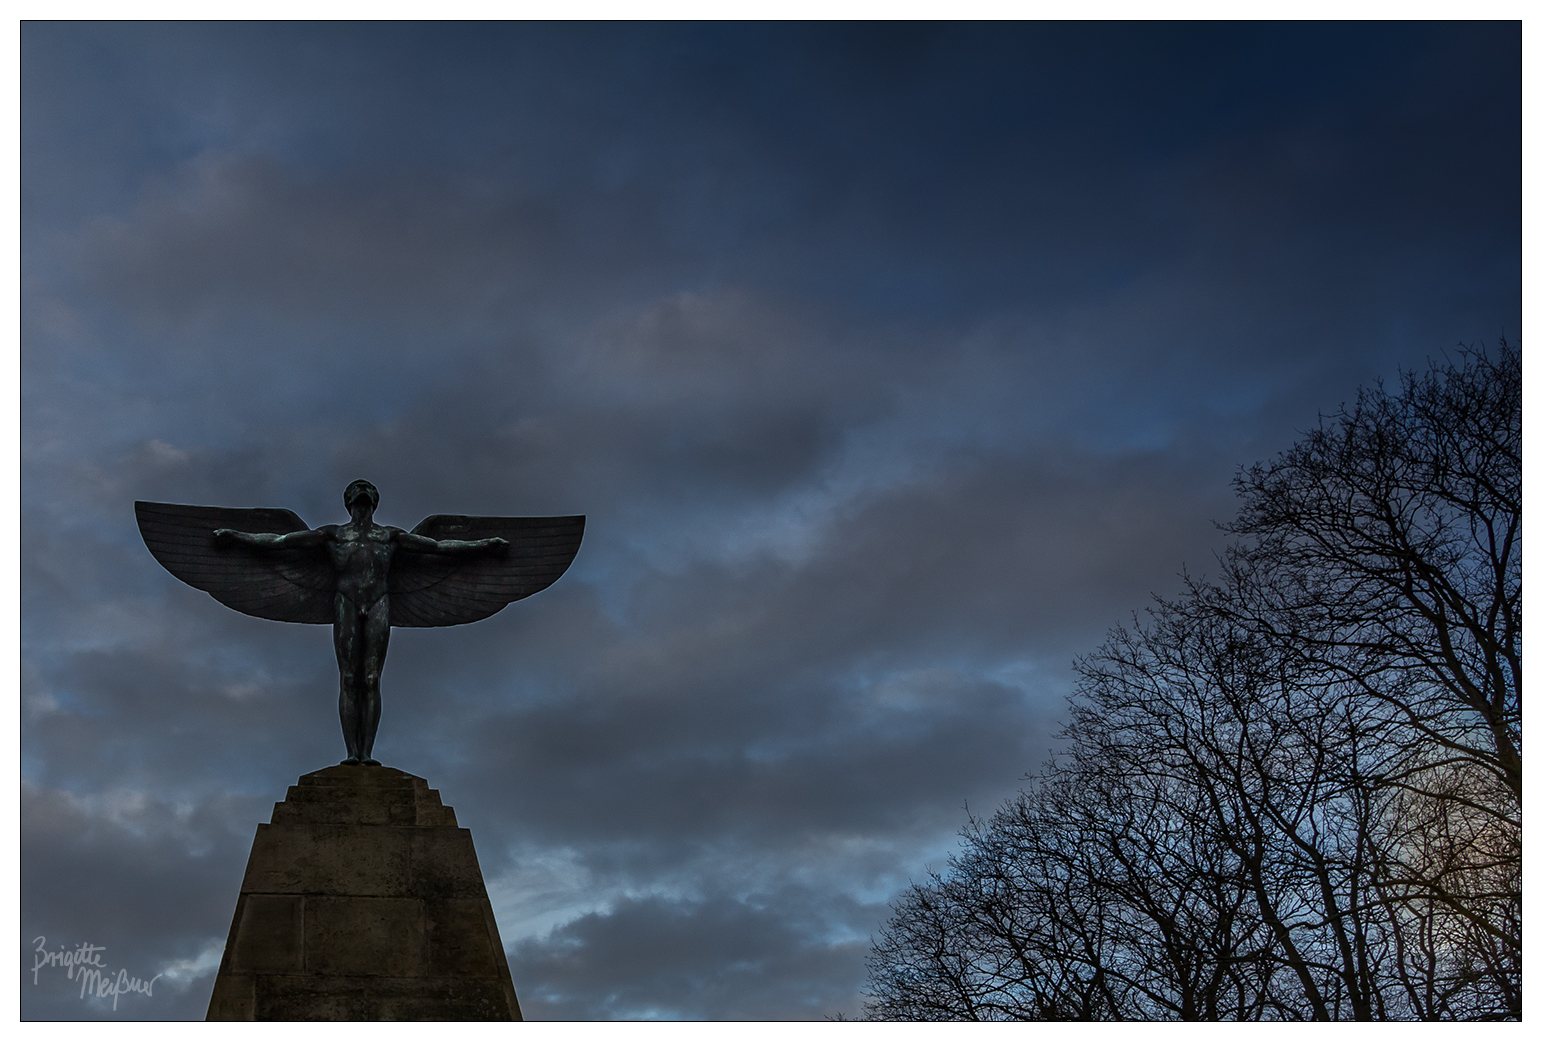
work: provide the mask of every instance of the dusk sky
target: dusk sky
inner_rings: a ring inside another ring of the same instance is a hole
[[[1052,751],[1079,656],[1189,572],[1213,572],[1236,469],[1279,452],[1365,384],[1471,344],[1521,340],[1521,37],[1518,24],[24,24],[21,31],[21,1010],[24,1018],[202,1019],[255,830],[298,777],[342,759],[331,629],[238,615],[163,571],[136,531],[133,501],[292,508],[311,526],[346,521],[341,492],[356,477],[379,486],[379,521],[409,529],[428,514],[588,515],[582,550],[556,585],[479,623],[392,633],[377,757],[430,781],[472,834],[527,1019],[815,1019],[862,1014],[863,960],[898,891],[944,865],[970,812],[989,813]],[[158,981],[152,994],[92,1003],[57,968],[31,973],[36,938],[106,947],[104,965]]]

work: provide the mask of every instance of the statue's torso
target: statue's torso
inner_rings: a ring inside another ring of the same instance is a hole
[[[368,607],[387,593],[390,562],[395,548],[394,532],[390,529],[376,524],[366,526],[351,523],[336,526],[329,547],[337,577],[337,592],[346,596],[361,608]]]

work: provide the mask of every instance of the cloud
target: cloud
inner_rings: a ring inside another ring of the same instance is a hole
[[[513,947],[511,964],[525,1017],[532,1020],[651,1019],[704,1019],[721,1020],[814,1019],[858,1014],[868,936],[853,934],[852,928],[881,922],[871,909],[813,894],[782,891],[743,900],[719,897],[698,901],[673,901],[657,898],[623,899],[607,912],[584,915],[542,939],[522,942]],[[798,908],[807,918],[785,916],[782,908]]]

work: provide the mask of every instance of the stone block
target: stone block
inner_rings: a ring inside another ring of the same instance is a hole
[[[304,930],[305,972],[320,975],[416,977],[426,974],[427,931],[422,900],[358,896],[306,897]]]
[[[410,787],[386,788],[371,788],[351,786],[292,786],[285,802],[296,803],[367,802],[375,804],[412,804],[418,800],[418,791]]]
[[[344,825],[329,823],[282,823],[259,825],[242,892],[267,893],[344,894],[367,896],[410,896],[413,846],[410,827]]]
[[[506,1021],[520,1018],[510,1006],[497,981],[484,979],[331,977],[315,979],[268,975],[256,980],[253,1019],[268,1021]]]
[[[258,973],[297,973],[303,971],[302,930],[304,897],[297,895],[245,894],[240,897],[230,963],[232,971],[239,974]]]
[[[415,895],[427,898],[485,897],[485,886],[476,857],[469,830],[457,828],[420,827],[410,830],[411,854],[411,890]]]
[[[417,810],[417,824],[424,826],[435,826],[451,828],[457,828],[458,824],[453,808],[442,806],[426,806],[420,805]]]
[[[289,803],[276,804],[271,820],[272,824],[412,824],[415,817],[409,804],[399,808],[390,805],[374,804],[322,802],[307,802]],[[392,812],[399,809],[407,811],[406,820],[393,821]]]
[[[494,950],[495,940],[487,932],[484,908],[488,903],[485,899],[461,898],[427,901],[425,909],[427,926],[429,973],[436,976],[452,976],[496,979],[500,974]]]
[[[222,969],[216,979],[206,1019],[212,1021],[247,1021],[256,1019],[255,979],[254,975],[228,973]]]

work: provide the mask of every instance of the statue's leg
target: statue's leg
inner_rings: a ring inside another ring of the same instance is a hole
[[[337,613],[334,625],[334,643],[339,671],[339,713],[347,754],[344,764],[355,764],[361,761],[360,749],[362,736],[361,699],[359,679],[364,640],[363,625],[358,610],[351,600],[339,593],[337,597]]]
[[[363,644],[360,683],[361,713],[361,737],[358,752],[361,762],[370,765],[379,765],[371,755],[381,712],[380,677],[388,646],[390,631],[388,597],[383,596],[369,609],[362,622]]]

